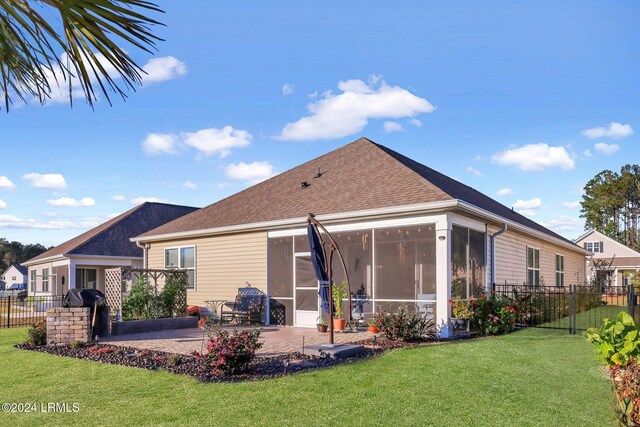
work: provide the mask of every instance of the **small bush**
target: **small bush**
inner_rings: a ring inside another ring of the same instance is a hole
[[[170,366],[179,366],[182,362],[182,356],[181,356],[177,354],[171,354],[167,359],[167,364]]]
[[[517,302],[506,296],[499,296],[494,293],[488,298],[483,295],[476,299],[471,299],[472,314],[469,319],[471,327],[482,336],[504,334],[514,330],[516,321],[518,317],[519,308]]]
[[[122,312],[123,320],[148,319],[153,317],[150,311],[153,297],[151,286],[146,278],[139,276],[132,285],[129,293],[123,301],[123,308]]]
[[[625,312],[620,312],[616,319],[604,319],[602,326],[599,328],[589,328],[586,333],[586,339],[595,346],[601,361],[610,366],[619,365],[624,366],[628,364],[631,359],[640,357],[640,343],[639,330],[631,316]]]
[[[77,349],[84,348],[86,345],[85,341],[75,340],[71,342],[71,348],[73,349]]]
[[[413,341],[434,338],[434,323],[418,313],[410,312],[405,308],[401,308],[397,313],[390,313],[383,311],[377,312],[372,323],[376,327],[383,337],[393,341]]]
[[[617,401],[615,411],[621,425],[626,426],[633,426],[640,425],[640,367],[634,358],[630,357],[628,364],[624,367],[617,365],[611,368],[610,374],[613,382]]]
[[[202,360],[211,368],[213,372],[218,374],[233,375],[243,372],[254,358],[256,350],[262,347],[262,343],[258,341],[260,334],[260,330],[251,331],[245,330],[236,330],[231,333],[222,329],[217,329],[212,335],[207,346],[207,354],[203,355],[195,352],[196,358]]]
[[[32,345],[37,346],[41,346],[46,345],[47,341],[46,322],[45,320],[40,320],[31,326],[28,331],[29,341]]]

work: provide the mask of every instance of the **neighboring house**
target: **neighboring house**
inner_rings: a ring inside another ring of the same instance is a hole
[[[25,266],[18,264],[14,264],[7,269],[3,274],[1,278],[7,288],[14,284],[18,284],[19,285],[27,283],[27,269]]]
[[[106,268],[125,266],[141,266],[143,259],[143,249],[129,240],[130,237],[147,231],[197,210],[198,208],[160,203],[147,202],[140,205],[74,238],[55,247],[23,264],[28,268],[28,289],[30,295],[63,295],[71,288],[91,288],[103,291],[105,281],[104,272]]]
[[[628,285],[629,279],[624,273],[636,272],[640,267],[640,253],[639,253],[599,232],[592,230],[576,239],[576,244],[591,252],[587,260],[588,270],[587,279],[589,280],[594,277],[594,274],[598,274],[600,278],[607,285],[617,286]]]
[[[149,268],[182,267],[188,269],[192,278],[188,299],[189,303],[204,306],[208,300],[233,300],[238,288],[248,282],[271,296],[270,323],[313,327],[318,316],[317,282],[313,274],[305,227],[308,213],[313,212],[338,241],[346,262],[353,292],[361,289],[370,299],[364,310],[370,314],[381,309],[393,311],[403,306],[434,316],[442,336],[448,336],[449,300],[452,294],[466,298],[491,289],[491,283],[562,285],[583,282],[586,250],[468,186],[365,138],[354,142],[197,211],[131,239],[148,247],[145,263]],[[341,269],[336,261],[334,281],[342,280]]]

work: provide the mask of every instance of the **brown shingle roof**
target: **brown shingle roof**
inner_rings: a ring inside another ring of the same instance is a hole
[[[146,202],[78,236],[55,247],[28,261],[32,262],[58,255],[86,255],[111,256],[142,257],[142,249],[130,241],[130,238],[197,210],[195,207],[182,206],[160,203]]]
[[[315,159],[190,214],[145,233],[143,237],[284,219],[305,217],[310,211],[319,214],[337,213],[459,199],[503,217],[568,242],[566,239],[517,213],[474,189],[383,146],[377,144],[365,138],[360,138],[354,142]],[[311,185],[303,190],[301,184],[304,180]],[[318,169],[322,172],[321,178],[314,178]]]

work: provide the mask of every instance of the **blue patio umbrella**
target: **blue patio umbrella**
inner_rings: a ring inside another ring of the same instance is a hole
[[[330,310],[330,302],[329,287],[331,284],[327,269],[327,262],[323,245],[316,227],[309,221],[307,228],[308,237],[310,248],[312,264],[313,264],[315,275],[320,284],[319,295],[321,299],[321,305],[323,312],[328,314]]]

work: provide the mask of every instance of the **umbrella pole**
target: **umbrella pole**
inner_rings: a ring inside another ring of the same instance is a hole
[[[329,286],[329,344],[334,344],[334,330],[333,321],[334,317],[333,310],[333,304],[332,285],[331,278],[330,278],[328,286]]]

